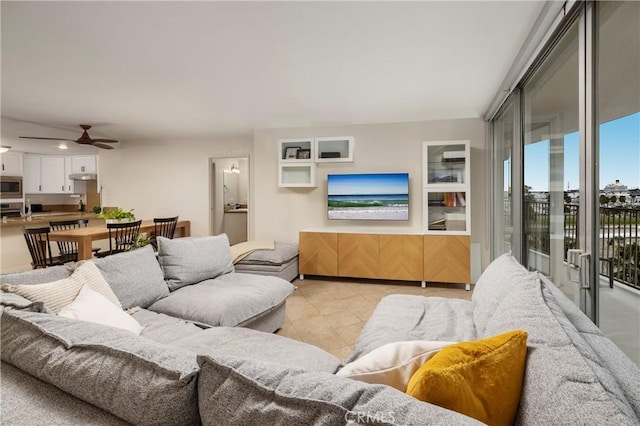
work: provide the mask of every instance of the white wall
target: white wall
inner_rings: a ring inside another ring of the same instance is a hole
[[[136,216],[142,218],[179,214],[182,219],[189,219],[192,223],[192,236],[209,235],[209,165],[211,157],[250,156],[249,239],[274,239],[287,242],[297,242],[299,230],[312,227],[357,227],[374,231],[382,227],[400,232],[422,229],[422,203],[421,196],[422,162],[421,157],[423,140],[471,140],[472,208],[472,230],[471,241],[481,244],[483,269],[489,261],[488,204],[488,181],[486,138],[486,124],[480,119],[458,119],[420,122],[258,130],[253,137],[213,140],[185,140],[135,141],[124,145],[123,149],[102,152],[100,158],[100,183],[103,187],[103,205],[135,209]],[[331,173],[360,173],[365,172],[410,172],[410,220],[406,222],[355,222],[327,221],[326,216],[326,174]],[[318,188],[279,188],[277,184],[277,139],[308,136],[355,136],[355,159],[354,163],[327,163],[318,165]]]
[[[398,232],[409,231],[418,231],[422,229],[422,142],[433,140],[471,140],[471,168],[472,230],[471,241],[481,244],[483,269],[489,261],[489,235],[486,219],[488,215],[489,201],[487,170],[486,125],[481,119],[459,119],[406,123],[370,124],[328,127],[320,127],[259,130],[255,132],[252,174],[250,221],[254,224],[252,237],[256,239],[275,239],[288,242],[298,242],[298,231],[307,228],[329,227],[359,228],[364,230],[391,229]],[[410,172],[410,220],[406,222],[380,222],[328,221],[326,199],[327,195],[326,176],[330,173],[364,173],[369,172]],[[317,188],[278,188],[277,181],[278,138],[319,137],[320,136],[355,136],[355,154],[353,163],[318,163]]]
[[[212,140],[208,139],[186,140],[163,140],[123,142],[123,148],[101,152],[99,164],[103,206],[119,206],[126,210],[133,208],[137,218],[148,219],[155,217],[179,215],[181,219],[191,220],[191,235],[196,236],[210,235],[210,158],[217,156],[245,156],[250,153],[253,139],[249,136]]]

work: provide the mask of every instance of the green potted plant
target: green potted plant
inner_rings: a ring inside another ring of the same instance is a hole
[[[108,223],[124,222],[128,222],[135,221],[135,216],[133,213],[133,209],[126,211],[119,207],[115,208],[103,209],[96,217],[103,219]]]

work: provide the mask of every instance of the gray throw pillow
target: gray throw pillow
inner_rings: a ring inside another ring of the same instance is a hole
[[[228,237],[224,233],[216,236],[192,238],[194,237],[171,239],[158,236],[158,259],[169,289],[173,291],[185,286],[198,283],[205,280],[214,278],[233,271]]]
[[[93,261],[100,271],[122,305],[123,309],[128,309],[134,306],[139,306],[145,308],[157,301],[169,295],[169,291],[159,264],[151,246],[146,246],[142,248],[105,257],[101,259],[94,259]]]
[[[204,426],[222,425],[230,426],[299,425],[342,425],[346,424],[397,425],[450,425],[482,424],[477,421],[463,415],[416,399],[386,385],[373,385],[321,372],[312,372],[256,360],[226,356],[219,354],[197,357],[201,369],[198,380],[198,396],[200,415]]]
[[[198,368],[194,354],[180,348],[160,344],[125,330],[83,321],[74,320],[54,315],[15,310],[3,310],[0,337],[2,360],[87,402],[137,425],[195,425],[200,423],[197,405],[197,380]]]
[[[267,249],[257,250],[252,252],[238,262],[238,264],[261,265],[281,265],[298,256],[298,245],[292,243],[274,242],[275,247],[272,251]]]

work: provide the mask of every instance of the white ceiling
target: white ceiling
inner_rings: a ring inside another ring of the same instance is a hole
[[[544,4],[540,1],[330,2],[1,2],[1,80],[2,144],[16,145],[18,135],[78,138],[81,132],[77,124],[93,124],[91,136],[130,140],[156,138],[189,138],[249,134],[258,128],[414,121],[483,116]]]

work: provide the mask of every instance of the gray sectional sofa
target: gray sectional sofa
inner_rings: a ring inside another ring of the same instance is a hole
[[[268,330],[274,326],[257,326],[283,303],[268,298],[271,307],[263,316],[229,301],[233,313],[228,320],[206,314],[203,306],[215,300],[212,282],[196,292],[186,292],[203,276],[191,276],[193,265],[185,269],[162,255],[187,253],[188,248],[162,251],[162,241],[156,270],[146,252],[138,251],[112,257],[97,265],[124,307],[142,306],[132,315],[144,328],[140,335],[107,326],[60,317],[47,312],[47,307],[5,294],[1,321],[2,383],[1,424],[152,424],[156,425],[375,424],[380,425],[479,424],[475,419],[416,399],[388,386],[361,382],[336,375],[344,363],[357,360],[389,342],[421,340],[461,341],[478,339],[514,329],[525,329],[529,334],[526,368],[516,424],[640,424],[640,369],[627,358],[549,282],[523,269],[509,256],[501,256],[484,271],[475,288],[472,301],[404,295],[388,295],[379,304],[358,339],[353,355],[343,362],[314,346],[238,325]],[[2,283],[45,283],[71,273],[66,267],[2,276]],[[216,280],[224,290],[245,279],[224,269],[226,262],[221,262],[224,272]],[[153,286],[141,276],[162,275],[165,288]],[[168,299],[182,291],[174,300],[179,308],[166,306]],[[266,288],[272,277],[258,277]],[[236,316],[236,309],[248,313]]]

